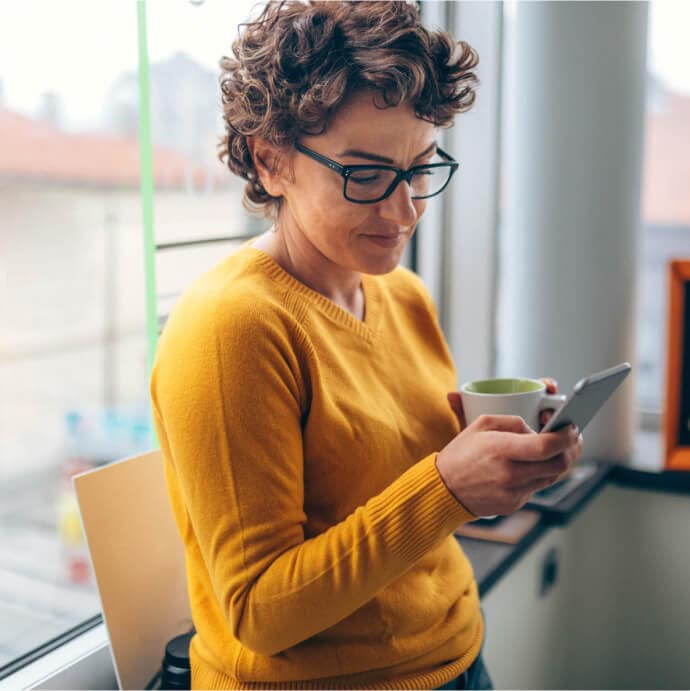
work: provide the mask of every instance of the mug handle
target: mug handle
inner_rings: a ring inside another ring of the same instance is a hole
[[[565,394],[550,394],[544,393],[539,405],[539,413],[546,409],[551,409],[558,410],[565,401],[567,397]]]

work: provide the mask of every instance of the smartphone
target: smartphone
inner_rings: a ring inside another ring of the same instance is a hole
[[[561,406],[556,411],[541,430],[540,433],[556,431],[571,424],[575,424],[582,431],[606,401],[627,376],[632,368],[629,362],[625,362],[600,372],[593,374],[578,381],[572,391]]]

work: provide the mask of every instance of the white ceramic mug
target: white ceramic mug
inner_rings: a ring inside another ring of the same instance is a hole
[[[516,415],[522,417],[531,428],[538,432],[540,428],[540,413],[546,409],[558,409],[566,399],[566,395],[546,393],[546,385],[540,380],[521,378],[500,378],[467,382],[461,386],[460,391],[466,420],[469,425],[482,414],[499,415]]]

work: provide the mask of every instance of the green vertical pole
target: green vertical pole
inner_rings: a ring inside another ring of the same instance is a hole
[[[156,299],[155,253],[153,208],[153,193],[154,189],[152,155],[149,74],[149,65],[147,43],[146,10],[146,0],[137,0],[139,105],[140,184],[143,218],[144,256],[147,344],[147,358],[149,375],[152,368],[156,350],[158,335],[158,327]],[[154,445],[158,446],[154,431],[153,439]]]

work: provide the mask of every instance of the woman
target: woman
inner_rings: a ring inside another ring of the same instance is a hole
[[[397,264],[425,208],[425,199],[444,190],[458,164],[436,144],[437,130],[473,104],[477,56],[468,45],[422,27],[414,5],[402,2],[269,3],[257,21],[247,24],[233,46],[234,58],[223,58],[221,80],[227,135],[219,152],[231,170],[247,180],[246,202],[274,219],[273,229],[247,244],[196,281],[177,304],[162,336],[152,379],[152,398],[173,509],[185,545],[190,597],[196,631],[190,651],[193,688],[490,688],[490,681],[480,661],[483,625],[472,567],[453,536],[456,527],[481,515],[510,513],[520,507],[533,491],[555,482],[580,455],[580,441],[570,431],[537,436],[517,417],[482,418],[462,430],[454,367],[431,300],[420,279]]]

